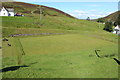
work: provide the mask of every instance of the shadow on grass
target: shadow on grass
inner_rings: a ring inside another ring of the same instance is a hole
[[[38,63],[39,62],[34,62],[27,65],[17,66],[5,67],[7,68],[0,69],[0,72],[5,72],[18,70],[19,68],[28,67],[29,67],[34,64]]]
[[[117,62],[119,66],[120,65],[120,61],[118,59],[114,58],[113,58],[116,62],[116,64]]]
[[[22,65],[24,66],[14,66],[8,67],[1,69],[0,68],[0,72],[4,72],[13,71],[17,70],[22,67],[30,67],[26,65]]]
[[[98,54],[98,51],[102,51],[100,50],[95,50],[96,56],[100,58],[105,58],[103,57],[110,58],[115,57],[117,55],[114,53],[112,54],[108,54],[101,56]],[[91,55],[88,56],[91,57]]]

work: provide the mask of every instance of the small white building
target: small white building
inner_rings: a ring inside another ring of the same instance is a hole
[[[120,26],[118,24],[114,29],[113,34],[120,34]]]
[[[13,8],[6,8],[2,7],[0,10],[0,16],[14,16],[15,15],[14,10]]]

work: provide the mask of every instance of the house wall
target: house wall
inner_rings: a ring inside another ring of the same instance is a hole
[[[8,10],[7,12],[5,8],[3,8],[0,12],[0,16],[8,16],[9,15]]]
[[[10,15],[8,16],[14,16],[14,12],[9,12]]]
[[[113,34],[120,34],[120,27],[117,25],[114,29]]]

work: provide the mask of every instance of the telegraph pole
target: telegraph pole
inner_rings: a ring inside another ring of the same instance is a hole
[[[42,20],[43,16],[42,13],[43,15],[43,10],[41,4],[39,10],[40,8],[39,12],[40,10],[40,25],[42,25]]]

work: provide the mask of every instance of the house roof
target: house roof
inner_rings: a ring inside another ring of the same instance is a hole
[[[14,9],[12,8],[5,8],[10,12],[14,12]]]
[[[4,8],[9,12],[14,12],[14,9],[12,8]],[[0,7],[0,12],[3,8],[4,7]]]

